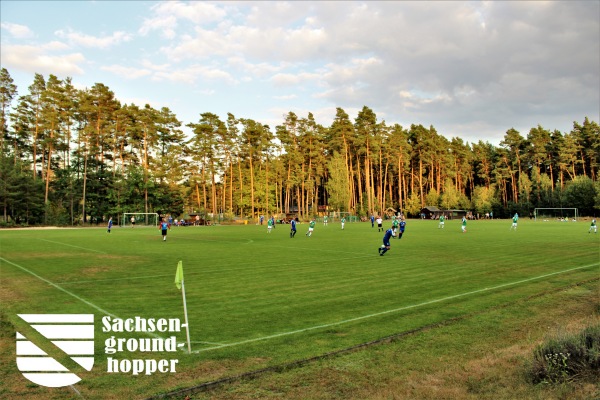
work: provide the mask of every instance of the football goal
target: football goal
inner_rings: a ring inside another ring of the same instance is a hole
[[[138,226],[158,226],[158,224],[160,219],[158,213],[124,213],[122,216],[122,222],[121,226],[131,226],[129,227]]]
[[[534,220],[537,221],[555,221],[557,220],[561,221],[568,220],[578,220],[578,208],[534,208]]]
[[[329,213],[329,222],[337,222],[341,221],[342,218],[345,218],[345,222],[358,222],[359,220],[357,216],[355,216],[348,212],[335,212],[335,211]]]

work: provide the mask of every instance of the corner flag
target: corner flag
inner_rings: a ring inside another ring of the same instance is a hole
[[[189,331],[189,327],[187,311],[187,306],[186,301],[184,280],[183,276],[183,272],[182,261],[180,260],[177,267],[175,278],[175,283],[176,287],[182,291],[183,304],[184,308],[185,322],[187,341],[188,349],[188,353],[191,353],[191,348]]]
[[[182,261],[179,261],[176,272],[175,279],[175,284],[177,288],[181,290],[182,286],[183,278],[183,274]]]

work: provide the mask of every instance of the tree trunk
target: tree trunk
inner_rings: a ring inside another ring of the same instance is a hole
[[[85,225],[86,219],[86,213],[85,209],[86,203],[86,193],[87,171],[87,151],[85,151],[84,156],[84,164],[83,183],[82,204],[82,209],[83,225]]]
[[[425,207],[424,206],[424,197],[422,180],[423,176],[422,174],[423,172],[423,167],[421,158],[419,156],[419,186],[420,192],[421,208]]]
[[[362,183],[360,171],[360,160],[358,154],[357,155],[357,168],[356,172],[357,174],[358,194],[358,205],[357,209],[362,206],[363,202],[363,196]]]
[[[251,201],[251,218],[255,220],[254,207],[254,176],[253,165],[252,154],[250,157],[250,177],[251,183],[250,181]]]
[[[199,187],[197,180],[195,183],[196,198],[197,200],[198,209],[202,208],[201,207],[201,203]]]

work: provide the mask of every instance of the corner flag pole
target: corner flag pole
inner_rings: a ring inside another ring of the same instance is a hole
[[[188,353],[191,354],[191,346],[190,341],[189,326],[187,308],[185,290],[184,282],[183,273],[182,261],[179,261],[176,273],[175,280],[176,287],[182,291],[183,304],[184,308],[185,321],[187,341],[188,349]]]

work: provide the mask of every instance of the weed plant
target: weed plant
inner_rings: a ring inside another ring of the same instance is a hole
[[[537,347],[534,351],[534,359],[532,365],[531,376],[534,383],[559,383],[579,378],[584,379],[597,376],[600,366],[600,325],[594,325],[588,327],[579,333],[571,334],[559,333]]]

